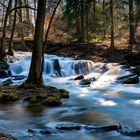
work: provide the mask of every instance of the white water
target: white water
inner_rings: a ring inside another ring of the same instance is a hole
[[[122,85],[117,79],[124,76],[130,75],[131,73],[121,65],[112,63],[107,64],[105,63],[95,63],[89,60],[76,60],[72,58],[68,58],[60,57],[53,55],[45,55],[45,61],[43,75],[45,85],[51,85],[55,86],[59,88],[64,88],[69,91],[71,98],[63,101],[63,105],[61,107],[48,109],[40,107],[37,109],[33,107],[30,108],[23,104],[18,104],[11,106],[5,106],[0,107],[0,131],[5,131],[12,134],[22,140],[45,140],[44,136],[39,135],[35,136],[31,136],[27,133],[27,129],[41,129],[45,127],[53,128],[55,126],[60,123],[78,123],[88,125],[99,125],[118,124],[122,124],[134,128],[140,128],[140,110],[139,112],[140,104],[140,88],[139,84],[135,85]],[[47,140],[55,140],[59,139],[64,140],[89,140],[93,139],[98,140],[103,140],[105,139],[112,140],[116,139],[120,140],[131,140],[132,138],[120,135],[116,132],[111,132],[103,134],[88,134],[81,130],[82,131],[65,133],[57,135],[47,136]],[[30,63],[30,55],[14,63],[10,64],[10,66],[13,76],[25,76],[25,78],[21,80],[13,80],[13,84],[19,84],[23,82],[26,78],[28,74]],[[75,81],[72,79],[79,75],[84,75],[85,79],[94,79],[89,87],[82,87],[79,80]],[[58,59],[61,69],[61,78],[57,72],[54,68],[54,63],[53,63],[55,59]],[[12,127],[16,123],[17,126]],[[12,115],[8,116],[10,112]],[[138,138],[133,138],[137,140]]]

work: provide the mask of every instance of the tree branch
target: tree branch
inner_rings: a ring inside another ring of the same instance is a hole
[[[0,2],[0,6],[1,5],[5,8],[7,9],[7,7],[4,3]]]
[[[29,6],[18,6],[20,7],[16,7],[10,10],[8,14],[8,15],[14,11],[20,9],[26,8],[34,10],[38,10],[34,8]]]

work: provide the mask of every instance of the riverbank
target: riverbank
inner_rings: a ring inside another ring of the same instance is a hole
[[[54,87],[50,86],[38,87],[19,87],[5,86],[1,86],[0,89],[0,103],[3,104],[12,103],[17,101],[22,100],[26,103],[31,104],[35,104],[47,106],[58,106],[62,104],[61,99],[65,98],[69,98],[69,92],[63,89],[58,89]]]

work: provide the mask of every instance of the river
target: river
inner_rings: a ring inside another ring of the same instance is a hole
[[[0,105],[0,131],[11,134],[20,140],[78,140],[135,140],[139,140],[140,137],[135,137],[124,135],[117,131],[92,131],[87,128],[94,127],[117,125],[125,126],[132,129],[140,130],[140,84],[133,85],[129,85],[121,84],[121,79],[126,76],[131,75],[131,73],[126,65],[122,65],[114,63],[95,63],[89,60],[76,60],[73,58],[66,58],[53,55],[45,55],[44,69],[43,74],[44,83],[47,85],[51,85],[60,88],[64,88],[70,92],[70,99],[64,99],[62,105],[58,107],[47,107],[36,105],[29,105],[21,101],[13,104],[4,105]],[[13,78],[12,76],[13,85],[17,85],[22,83],[27,77],[29,69],[31,58],[30,54],[26,55],[13,63],[10,64],[10,68],[12,72]],[[80,80],[72,80],[79,75],[83,75],[87,79],[91,79],[91,84],[88,86],[84,86],[80,84]],[[65,125],[68,126],[80,126],[80,129],[64,130],[57,129],[57,127]],[[61,77],[58,72],[54,67],[54,61],[59,61]],[[4,79],[0,79],[1,83]],[[15,76],[20,78],[15,78]]]

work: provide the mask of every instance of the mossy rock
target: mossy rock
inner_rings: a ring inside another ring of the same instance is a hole
[[[50,97],[52,96],[48,97],[42,101],[43,105],[50,106],[58,106],[62,104],[62,103],[59,97]]]
[[[56,91],[58,89],[56,87],[50,86],[44,86],[45,90],[50,91]]]
[[[138,67],[135,67],[134,71],[139,77],[140,75],[140,66],[136,66]]]
[[[40,95],[33,95],[35,96],[28,95],[30,96],[26,96],[24,99],[24,101],[28,102],[29,103],[40,103],[44,98],[44,96]]]
[[[139,77],[137,76],[133,76],[135,77],[130,77],[130,78],[124,81],[123,80],[123,84],[135,84],[139,83]]]
[[[0,140],[18,140],[10,135],[2,133],[0,133]]]
[[[59,93],[60,98],[69,98],[69,96],[70,98],[69,93],[65,92],[67,93]]]
[[[84,79],[80,81],[80,85],[90,85],[91,83],[92,82],[88,79]]]
[[[57,90],[61,93],[69,93],[67,90],[63,89],[59,89]]]
[[[69,92],[67,90],[63,89],[59,89],[59,92],[60,98],[69,98]]]
[[[14,102],[18,100],[19,100],[19,96],[15,94],[2,93],[1,95],[0,93],[0,103]]]

